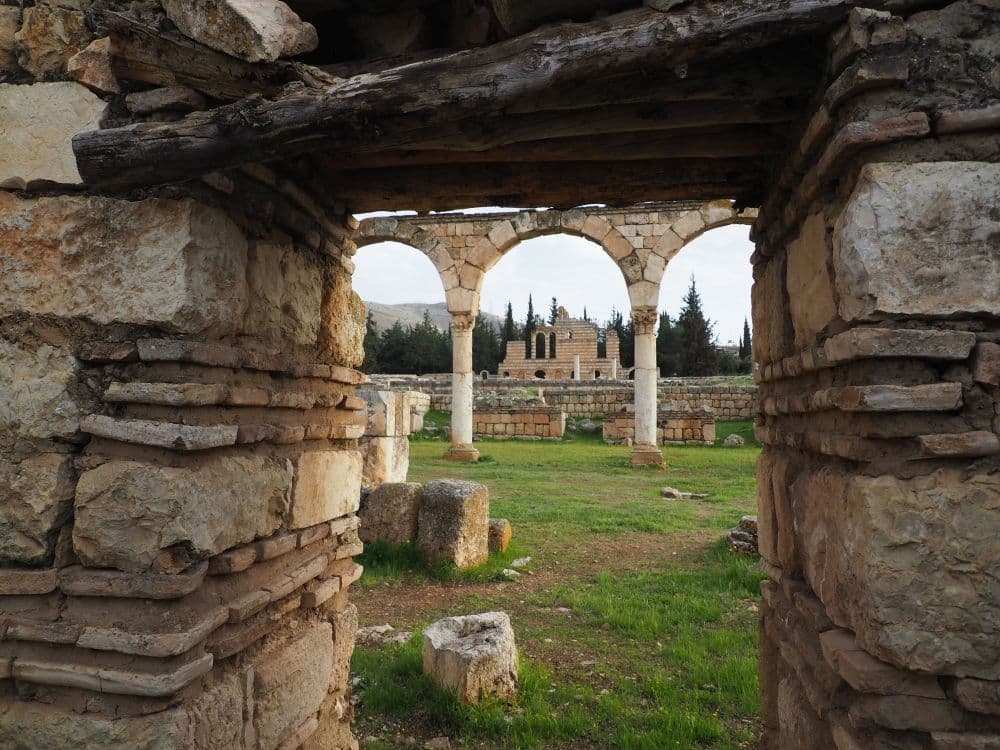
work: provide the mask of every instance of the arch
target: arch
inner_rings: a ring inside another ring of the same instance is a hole
[[[534,378],[539,379],[544,379],[546,378],[546,374],[545,370],[539,370],[535,371],[534,376]]]
[[[535,359],[546,359],[546,337],[544,333],[540,332],[535,335]]]
[[[557,337],[554,331],[549,334],[549,359],[555,359],[557,355],[556,352],[556,343]]]
[[[595,369],[594,372],[594,378],[595,380],[600,379],[602,377],[600,369]]]

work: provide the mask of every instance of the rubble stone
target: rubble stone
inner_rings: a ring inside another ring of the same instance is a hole
[[[17,6],[6,6],[0,6],[0,73],[17,71],[19,67],[15,47],[15,35],[21,23],[21,8]]]
[[[69,59],[67,63],[67,72],[78,82],[85,85],[95,91],[106,94],[119,92],[119,87],[112,68],[111,37],[103,37],[92,42],[85,48]]]
[[[487,487],[477,483],[452,479],[444,479],[430,482],[424,486],[419,514],[417,546],[426,561],[432,565],[447,561],[461,568],[473,567],[488,560],[489,512],[489,497]]]
[[[39,3],[24,9],[21,26],[15,37],[19,46],[18,60],[21,67],[37,78],[54,78],[64,73],[68,59],[87,46],[92,36],[86,26],[83,12],[69,8]]]
[[[395,483],[387,482],[376,486],[367,495],[361,504],[359,515],[361,522],[359,533],[361,540],[366,543],[382,540],[388,543],[398,545],[416,540],[419,512],[423,487],[417,483]]]
[[[455,693],[461,702],[476,705],[487,695],[509,700],[515,697],[517,689],[517,652],[513,630],[508,614],[501,612],[490,612],[481,614],[447,618],[433,623],[424,630],[423,671],[444,688]]]
[[[0,428],[19,436],[35,438],[72,437],[78,432],[81,408],[76,394],[77,362],[66,350],[45,344],[32,348],[0,336],[0,394]]]
[[[513,532],[510,522],[506,519],[489,519],[489,537],[488,544],[490,553],[502,553],[506,551],[511,541]]]
[[[71,456],[56,454],[37,454],[15,463],[7,459],[0,460],[0,494],[3,498],[0,508],[0,561],[30,564],[41,563],[52,554],[59,529],[71,517],[75,479]]]

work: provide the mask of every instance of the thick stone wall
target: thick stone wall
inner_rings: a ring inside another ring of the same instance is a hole
[[[757,466],[759,544],[770,578],[763,587],[760,661],[765,748],[903,748],[945,750],[1000,747],[1000,611],[997,607],[997,543],[1000,527],[1000,231],[996,215],[1000,186],[997,60],[982,45],[1000,40],[1000,18],[984,3],[962,2],[904,17],[856,9],[832,42],[829,87],[754,229],[754,355],[760,380],[758,437],[765,446]]]
[[[499,439],[561,439],[564,433],[566,418],[564,412],[558,407],[536,405],[528,406],[493,407],[476,409],[473,416],[473,428],[475,436]]]
[[[716,437],[715,422],[713,412],[703,409],[672,410],[661,405],[657,413],[656,439],[658,445],[668,444],[689,445],[713,445]],[[605,414],[602,425],[602,436],[605,441],[611,443],[633,443],[635,433],[635,416],[633,411],[627,410]]]
[[[552,381],[492,379],[486,381],[476,380],[475,392],[494,392],[501,394],[521,391],[525,388],[541,389],[546,404],[558,407],[568,415],[575,417],[601,418],[607,413],[620,410],[634,403],[634,391],[631,381]],[[676,380],[661,380],[658,386],[658,399],[662,402],[685,401],[693,408],[710,408],[716,420],[752,419],[756,412],[757,386],[701,385],[680,383]],[[417,378],[377,375],[373,379],[382,383],[403,386],[429,393],[431,397],[431,409],[449,411],[451,406],[450,383],[434,377]],[[695,378],[694,383],[704,382]]]

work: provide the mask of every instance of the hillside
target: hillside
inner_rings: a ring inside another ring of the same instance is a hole
[[[385,304],[377,302],[365,301],[366,308],[372,313],[373,319],[379,330],[385,330],[398,321],[404,326],[413,326],[421,322],[425,311],[429,313],[432,323],[442,330],[447,330],[450,319],[445,302],[433,303],[415,303]],[[492,321],[495,327],[499,327],[501,322],[498,317],[488,313],[479,313],[483,318]]]

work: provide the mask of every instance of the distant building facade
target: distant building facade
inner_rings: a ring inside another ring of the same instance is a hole
[[[560,306],[556,322],[552,325],[540,326],[533,332],[530,342],[520,339],[506,342],[505,357],[498,367],[498,377],[556,379],[618,379],[620,363],[619,341],[617,331],[601,329],[589,321],[569,317],[565,309]]]

